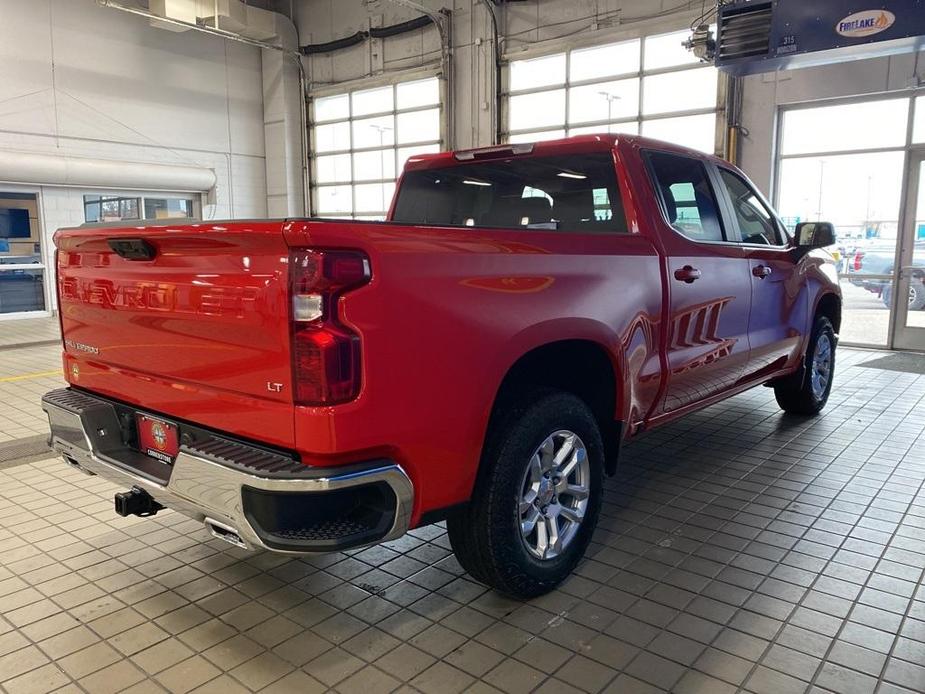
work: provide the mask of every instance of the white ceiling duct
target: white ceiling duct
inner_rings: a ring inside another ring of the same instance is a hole
[[[183,165],[126,162],[12,151],[0,151],[0,182],[44,185],[145,190],[167,190],[181,192],[203,192],[211,190],[216,185],[216,176],[212,169]]]
[[[258,41],[267,41],[275,37],[273,17],[274,13],[247,5],[241,0],[148,0],[148,14],[163,18],[168,21],[160,21],[153,17],[149,20],[153,26],[177,32],[187,31],[197,25],[235,34]]]

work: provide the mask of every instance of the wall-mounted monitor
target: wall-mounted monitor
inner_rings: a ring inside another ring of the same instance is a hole
[[[0,208],[0,239],[21,238],[27,239],[31,237],[31,232],[29,214],[28,209]]]

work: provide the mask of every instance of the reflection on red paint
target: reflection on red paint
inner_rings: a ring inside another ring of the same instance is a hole
[[[552,285],[555,279],[546,275],[545,277],[497,277],[469,278],[461,280],[460,284],[474,288],[500,292],[521,293],[533,293],[542,291]]]

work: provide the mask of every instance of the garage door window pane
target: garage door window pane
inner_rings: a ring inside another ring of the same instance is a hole
[[[607,125],[600,125],[576,127],[569,128],[568,136],[590,134],[610,133],[615,134],[638,134],[638,122],[633,121],[629,122],[624,122]]]
[[[350,149],[350,127],[349,122],[341,122],[337,123],[316,126],[314,130],[315,134],[315,139],[314,146],[316,151],[321,152],[344,150]]]
[[[633,117],[638,113],[639,79],[633,79],[607,82],[571,88],[569,98],[569,123],[610,120]]]
[[[436,144],[432,144],[430,145],[422,145],[399,148],[397,152],[398,165],[400,170],[403,168],[408,158],[420,154],[426,154],[440,152],[440,146]]]
[[[695,56],[681,44],[690,37],[690,30],[683,31],[657,36],[653,36],[645,38],[644,53],[645,51],[644,66],[645,70],[652,70],[700,63],[699,59]]]
[[[355,186],[355,208],[357,212],[367,212],[386,211],[390,205],[395,186],[394,182],[383,184],[363,184]]]
[[[314,154],[312,192],[315,211],[322,216],[382,218],[391,198],[392,183],[407,157],[415,153],[441,150],[441,85],[438,77],[429,77],[313,100],[316,125],[311,129]],[[319,115],[329,121],[318,123]]]
[[[925,142],[925,96],[918,96],[915,101],[915,117],[913,131],[913,143],[919,143]]]
[[[353,121],[353,147],[357,149],[390,145],[394,143],[394,118],[390,115],[380,117]]]
[[[619,43],[572,51],[570,57],[569,78],[572,82],[616,75],[638,72],[640,59],[640,44],[638,40]]]
[[[712,108],[716,106],[717,85],[717,76],[715,68],[704,68],[704,69],[665,73],[645,78],[643,88],[643,115],[704,108]]]
[[[439,109],[431,109],[422,111],[416,111],[398,114],[396,118],[398,131],[397,136],[397,142],[401,144],[439,139]]]
[[[509,137],[508,140],[511,143],[524,143],[544,141],[565,138],[565,130],[560,129],[550,130],[516,134]]]
[[[349,118],[349,98],[347,94],[328,97],[316,98],[314,101],[314,112],[316,122],[344,119]]]
[[[439,103],[439,84],[436,78],[428,79],[398,84],[396,88],[397,102],[397,108],[400,109],[412,108],[429,105],[434,105]]]
[[[352,209],[352,187],[348,185],[343,186],[320,186],[316,189],[318,206],[318,213],[323,216],[347,213],[348,217]]]
[[[513,96],[509,99],[511,129],[515,130],[547,126],[558,125],[565,122],[565,89],[560,89],[538,93]]]
[[[352,115],[355,116],[391,111],[393,108],[393,90],[392,86],[354,92],[352,96]]]
[[[527,60],[519,60],[511,63],[510,74],[510,88],[515,91],[565,83],[566,71],[566,57],[564,53]]]
[[[383,150],[357,153],[353,155],[353,166],[354,180],[377,180],[395,177],[394,154],[394,149],[385,149]]]
[[[644,121],[642,127],[642,135],[670,142],[708,153],[713,153],[715,145],[715,117],[713,113],[700,115],[672,118],[655,119]]]
[[[901,146],[905,145],[909,100],[904,98],[785,111],[783,119],[783,134],[781,150],[782,155],[804,153]]]
[[[351,162],[349,154],[337,154],[339,155],[320,156],[316,158],[316,179],[318,183],[332,183],[336,182],[349,181],[351,177],[351,171],[350,166]]]

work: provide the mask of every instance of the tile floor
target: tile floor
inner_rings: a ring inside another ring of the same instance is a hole
[[[56,341],[60,338],[59,322],[57,317],[43,317],[39,318],[0,320],[0,348],[28,344],[46,343]]]
[[[196,523],[168,511],[148,520],[119,518],[111,511],[114,486],[49,460],[0,469],[0,689],[9,694],[52,691],[95,692],[389,692],[656,692],[701,693],[876,692],[894,694],[925,691],[925,376],[863,367],[878,353],[841,350],[837,384],[825,415],[809,421],[783,417],[769,389],[759,388],[679,421],[627,447],[618,475],[607,482],[604,513],[589,554],[574,577],[549,596],[524,604],[488,592],[460,571],[441,526],[424,527],[393,543],[360,551],[304,558],[242,553],[211,538]],[[34,393],[0,394],[0,417]]]
[[[61,347],[56,343],[17,347],[7,347],[0,349],[0,445],[22,438],[48,433],[47,419],[41,408],[41,396],[49,390],[60,387],[64,383],[61,371]]]

